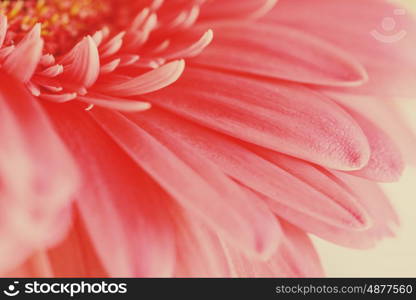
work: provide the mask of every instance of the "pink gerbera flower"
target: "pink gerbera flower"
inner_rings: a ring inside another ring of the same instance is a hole
[[[347,247],[364,248],[393,233],[392,226],[398,222],[395,213],[376,183],[398,180],[414,139],[388,99],[399,92],[415,95],[408,76],[415,66],[414,50],[415,38],[411,25],[406,39],[388,45],[373,38],[370,33],[394,7],[380,0],[281,0],[277,6],[274,0],[191,0],[72,0],[0,1],[0,179],[1,219],[0,270],[6,276],[322,276],[323,272],[308,233]]]

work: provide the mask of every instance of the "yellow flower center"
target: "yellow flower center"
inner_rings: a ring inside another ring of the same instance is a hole
[[[9,25],[9,31],[13,35],[8,37],[9,42],[13,43],[17,41],[37,23],[41,23],[42,27],[42,35],[46,42],[47,50],[51,52],[56,52],[65,48],[81,37],[103,27],[105,24],[109,23],[109,19],[112,13],[111,0],[0,0],[0,13],[7,17]]]

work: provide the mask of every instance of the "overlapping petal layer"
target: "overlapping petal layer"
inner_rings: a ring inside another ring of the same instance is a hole
[[[7,75],[0,73],[0,110],[1,118],[0,133],[2,144],[0,151],[0,181],[1,225],[1,251],[0,268],[4,269],[19,263],[33,250],[53,243],[64,234],[71,219],[65,217],[71,198],[78,187],[78,176],[74,162],[50,123],[47,116],[38,103],[27,91],[23,85]]]
[[[165,1],[149,0],[137,2],[105,0],[114,13],[96,20],[97,26],[111,20],[109,25],[73,38],[73,45],[46,37],[43,25],[33,23],[32,28],[20,29],[13,17],[0,15],[0,137],[0,186],[1,224],[0,271],[12,276],[322,276],[323,271],[307,232],[346,247],[368,248],[384,237],[393,236],[398,220],[389,202],[375,182],[397,180],[416,143],[413,135],[385,98],[396,94],[414,95],[413,85],[409,83],[415,62],[411,46],[415,44],[413,28],[407,27],[407,38],[392,44],[384,43],[370,34],[379,27],[382,18],[397,8],[383,1],[367,0],[283,0],[274,8],[275,0],[220,1],[186,0]],[[411,26],[412,20],[403,16],[404,25]]]

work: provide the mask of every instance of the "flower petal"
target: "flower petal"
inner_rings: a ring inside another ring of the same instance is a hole
[[[27,277],[36,278],[44,278],[53,277],[53,273],[50,262],[45,252],[43,251],[37,251],[31,255],[25,262],[12,270],[3,275],[4,277],[19,278],[29,278]]]
[[[404,168],[404,163],[400,152],[395,144],[386,133],[369,120],[363,115],[351,109],[345,108],[355,119],[363,130],[366,135],[369,142],[371,153],[369,163],[362,169],[350,172],[350,174],[363,177],[374,181],[385,182],[393,182],[399,180]]]
[[[198,39],[192,36],[197,32],[193,32],[186,34],[180,34],[178,38],[169,41],[174,45],[170,45],[167,50],[157,54],[167,60],[176,59],[181,58],[194,57],[198,55],[205,50],[206,47],[210,44],[213,39],[213,31],[210,29],[201,34],[203,35]]]
[[[93,85],[96,81],[100,73],[100,61],[97,47],[93,39],[89,36],[87,36],[74,47],[59,63],[64,66],[64,73],[58,77],[62,80],[66,87],[72,89],[77,92],[83,88],[87,88]]]
[[[25,82],[29,81],[36,69],[40,60],[42,55],[43,45],[44,44],[40,34],[41,32],[41,25],[37,23],[33,28],[20,42],[13,51],[6,59],[3,64],[2,68],[9,74],[20,81]]]
[[[257,194],[258,196],[269,204],[271,209],[278,215],[306,231],[314,234],[321,238],[340,245],[351,248],[366,249],[375,246],[376,242],[385,237],[394,236],[393,226],[397,225],[398,221],[393,209],[386,197],[375,183],[349,175],[334,171],[330,171],[298,161],[292,160],[279,160],[278,165],[283,167],[303,180],[310,182],[317,188],[328,190],[332,193],[344,190],[342,193],[348,193],[358,201],[360,207],[368,214],[368,218],[372,220],[367,227],[360,230],[355,230],[351,228],[335,226],[311,216],[304,212],[294,209],[287,203],[279,202],[274,199]]]
[[[202,8],[201,12],[200,21],[209,21],[221,19],[233,19],[240,18],[244,19],[251,18],[258,18],[264,15],[272,9],[277,2],[277,0],[245,0],[247,1],[234,0],[220,1],[222,2],[218,1],[210,1],[206,2]]]
[[[175,277],[230,277],[231,275],[227,259],[220,240],[213,231],[208,229],[202,222],[198,222],[192,215],[186,215],[186,221],[182,220],[178,225],[176,242],[178,251],[175,269]]]
[[[271,26],[264,24],[257,24],[236,22],[217,25],[212,27],[215,34],[215,38],[210,46],[205,49],[198,57],[192,59],[192,63],[224,70],[241,72],[253,75],[275,78],[311,84],[333,86],[357,86],[363,84],[367,79],[366,71],[354,58],[342,50],[316,37],[289,27],[281,26]]]
[[[265,261],[257,261],[246,257],[239,252],[226,245],[225,249],[235,276],[240,277],[322,277],[324,274],[318,255],[309,237],[301,230],[283,221],[281,221],[284,231],[285,237],[283,242],[272,257]]]
[[[121,32],[115,36],[105,44],[101,46],[99,50],[101,58],[105,58],[109,57],[113,55],[119,51],[123,44],[123,39],[125,35],[125,32]]]
[[[98,122],[129,155],[136,162],[147,172],[186,209],[205,221],[212,228],[224,235],[249,253],[267,257],[276,247],[279,240],[279,227],[266,207],[247,198],[240,192],[238,187],[207,160],[192,154],[192,149],[170,140],[164,141],[164,145],[136,124],[119,114],[95,108],[91,113]]]
[[[76,100],[82,101],[88,103],[92,105],[96,105],[107,108],[114,109],[120,111],[126,111],[128,112],[148,110],[151,106],[149,103],[140,101],[129,100],[116,98],[100,95],[92,94],[88,94],[88,96],[78,96]]]
[[[366,69],[369,75],[369,82],[354,91],[372,95],[393,96],[416,96],[416,87],[413,83],[414,73],[416,66],[416,58],[414,51],[416,44],[416,24],[411,11],[399,6],[400,2],[364,0],[360,1],[326,0],[315,1],[293,0],[281,0],[275,9],[267,16],[265,22],[271,23],[275,26],[283,25],[302,30],[324,39],[345,50],[356,58]],[[388,18],[394,18],[395,26],[392,31],[385,30],[382,23]]]
[[[185,66],[184,60],[177,60],[166,64],[154,70],[148,72],[135,78],[127,80],[123,82],[111,84],[100,85],[97,89],[101,93],[105,93],[120,97],[135,96],[156,91],[169,85],[176,81],[181,75]]]
[[[4,275],[8,277],[30,277],[34,278],[45,277],[109,277],[103,268],[92,245],[85,227],[81,222],[78,213],[69,215],[73,222],[69,232],[65,233],[65,238],[56,245],[48,249],[39,250],[34,253],[22,265]]]
[[[396,103],[382,99],[376,96],[355,94],[353,95],[346,92],[336,92],[325,90],[319,90],[341,105],[355,111],[368,119],[388,135],[389,139],[393,140],[393,143],[398,146],[404,159],[404,161],[416,164],[416,158],[414,154],[416,151],[416,135],[411,129],[405,117]],[[412,102],[412,99],[407,100]]]
[[[359,169],[368,163],[369,155],[369,147],[367,139],[360,128],[350,116],[329,99],[306,88],[298,85],[276,82],[272,83],[206,70],[188,68],[182,79],[170,87],[149,95],[143,96],[149,102],[165,108],[217,130],[249,142],[326,166],[334,169],[349,170]]]
[[[154,107],[153,109],[138,115],[134,118],[135,122],[147,130],[151,131],[153,135],[164,141],[169,141],[170,145],[186,143],[193,151],[193,156],[201,156],[215,164],[226,174],[242,184],[267,196],[277,202],[281,203],[329,225],[350,230],[362,230],[370,226],[371,219],[367,215],[365,210],[356,199],[331,182],[325,177],[316,184],[314,180],[295,176],[276,165],[262,158],[243,146],[240,142],[231,140],[225,136],[183,120],[178,119],[175,115],[163,112]]]
[[[0,202],[2,207],[1,214],[2,225],[0,229],[1,233],[0,264],[3,270],[8,268],[26,258],[32,249],[51,244],[61,237],[52,229],[63,230],[68,225],[60,222],[59,217],[67,208],[74,193],[78,186],[78,175],[74,162],[53,129],[44,112],[36,100],[27,91],[26,87],[9,76],[0,73],[0,112],[1,118],[0,133],[2,144],[0,151]]]
[[[7,25],[7,17],[5,15],[1,14],[0,15],[0,49],[3,45],[4,41],[6,37],[8,23]]]
[[[68,104],[65,110],[50,104],[48,108],[58,129],[78,160],[83,176],[83,185],[76,197],[81,216],[93,243],[101,262],[110,276],[123,277],[136,276],[149,277],[172,276],[175,258],[174,234],[170,217],[165,209],[169,204],[169,200],[166,194],[143,172],[136,165],[95,123],[87,112],[74,105]]]
[[[46,254],[50,264],[53,277],[107,277],[108,275],[103,266],[92,243],[91,238],[88,233],[85,226],[81,220],[78,210],[75,210],[75,213],[71,217],[73,220],[73,224],[65,239],[54,247],[48,250]]]

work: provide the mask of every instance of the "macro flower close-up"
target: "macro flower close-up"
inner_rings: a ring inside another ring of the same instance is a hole
[[[416,97],[415,73],[416,67],[416,23],[412,15],[395,2],[378,0],[0,0],[0,273],[8,277],[323,277],[326,273],[311,237],[316,237],[346,248],[370,249],[386,238],[393,238],[400,223],[393,201],[386,196],[379,184],[399,181],[406,166],[415,162],[416,138],[399,109],[397,99]],[[380,27],[392,28],[392,19],[382,19],[395,13],[406,31],[401,36],[380,34]]]

